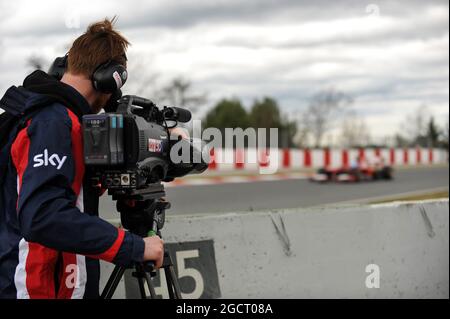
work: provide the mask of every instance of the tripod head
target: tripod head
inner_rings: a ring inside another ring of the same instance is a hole
[[[118,194],[113,194],[113,200],[117,200],[117,209],[120,213],[122,226],[131,232],[142,237],[152,236],[156,234],[160,236],[160,230],[163,228],[165,220],[165,210],[170,208],[170,203],[164,200],[165,193],[164,186],[160,183],[156,183],[152,184],[149,184],[146,188],[134,190],[132,192],[120,195]]]

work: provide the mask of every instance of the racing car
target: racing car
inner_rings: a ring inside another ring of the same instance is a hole
[[[337,168],[322,168],[318,170],[315,174],[310,177],[310,181],[326,183],[327,182],[359,182],[363,181],[386,180],[393,180],[393,167],[386,165],[366,165],[362,166],[358,166]]]

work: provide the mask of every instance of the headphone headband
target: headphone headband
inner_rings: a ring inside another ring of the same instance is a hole
[[[99,65],[94,71],[91,77],[92,85],[97,91],[108,94],[113,94],[119,90],[125,83],[128,77],[127,69],[121,64],[113,60],[108,60],[108,61]],[[68,53],[65,56],[56,58],[49,69],[48,74],[60,80],[67,68]]]

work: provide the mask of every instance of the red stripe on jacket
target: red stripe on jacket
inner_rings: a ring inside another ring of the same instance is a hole
[[[29,252],[26,260],[26,264],[25,268],[26,272],[26,287],[31,299],[45,299],[49,298],[52,299],[56,296],[54,278],[55,267],[58,256],[58,252],[54,250],[33,242],[28,242]]]
[[[117,254],[121,246],[125,236],[125,233],[123,229],[119,228],[117,228],[118,234],[117,238],[113,244],[109,249],[102,253],[97,255],[87,255],[87,257],[89,257],[97,259],[101,259],[110,262],[112,262],[115,257]]]
[[[19,198],[21,186],[22,186],[23,176],[28,165],[29,150],[30,146],[30,141],[27,130],[30,123],[30,120],[29,120],[26,127],[19,132],[16,138],[11,147],[11,156],[12,160],[17,172],[18,180],[18,188],[17,201],[16,208],[18,208]]]
[[[68,115],[71,120],[71,135],[72,155],[74,162],[74,178],[71,187],[76,196],[76,201],[80,195],[81,188],[83,181],[85,170],[83,156],[83,146],[81,126],[77,116],[67,108]],[[80,271],[77,259],[76,254],[72,253],[62,252],[62,270],[60,276],[60,287],[57,295],[58,299],[70,299],[73,294],[75,286],[73,282],[74,279],[76,283]],[[67,270],[69,266],[76,266],[75,268],[77,273],[73,274]],[[74,277],[72,280],[69,276]],[[74,204],[75,207],[76,202]]]
[[[72,147],[72,155],[74,160],[75,172],[74,179],[72,185],[72,189],[78,198],[80,191],[83,180],[85,169],[84,165],[83,146],[81,127],[80,123],[76,115],[68,109],[68,113],[72,123],[71,135]]]

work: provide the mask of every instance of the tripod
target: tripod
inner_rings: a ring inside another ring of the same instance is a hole
[[[165,196],[164,186],[160,183],[148,185],[145,189],[134,190],[126,194],[118,194],[112,193],[113,200],[117,200],[117,210],[120,212],[122,225],[131,232],[142,237],[157,235],[161,236],[160,231],[163,227],[165,220],[165,210],[170,208],[170,203],[161,199]],[[137,279],[141,298],[146,300],[148,297],[144,287],[146,283],[151,299],[156,299],[156,293],[152,281],[152,277],[156,276],[156,272],[154,268],[154,262],[149,261],[134,264],[134,270],[132,276]],[[170,299],[181,299],[181,291],[176,277],[172,260],[168,252],[165,250],[162,267],[164,270]],[[116,265],[105,286],[101,295],[101,299],[111,299],[126,269],[125,267]],[[127,206],[123,201],[134,200],[134,207]]]

